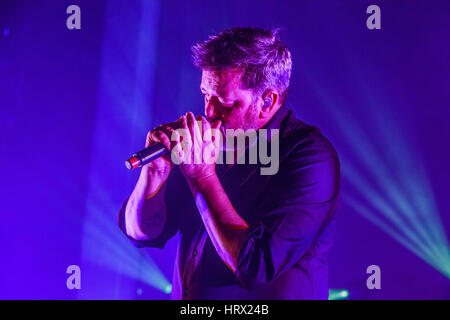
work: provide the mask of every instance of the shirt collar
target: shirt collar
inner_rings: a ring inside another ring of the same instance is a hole
[[[269,141],[272,135],[272,129],[280,129],[282,121],[283,121],[290,112],[288,108],[284,103],[277,111],[273,116],[261,129],[266,129],[268,133],[268,137]]]

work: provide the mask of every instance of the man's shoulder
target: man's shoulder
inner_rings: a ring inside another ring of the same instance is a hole
[[[294,110],[288,109],[286,115],[282,121],[280,127],[280,137],[285,138],[294,136],[298,138],[306,137],[310,135],[315,131],[321,131],[317,127],[306,123],[300,120],[296,115]]]
[[[296,117],[294,113],[290,113],[284,120],[280,128],[280,177],[284,182],[288,179],[299,179],[302,185],[309,185],[314,183],[318,188],[314,194],[316,202],[328,201],[336,196],[339,192],[340,178],[340,162],[336,150],[330,141],[324,136],[319,128],[315,126],[307,124]],[[309,183],[304,181],[312,181]]]
[[[291,109],[289,109],[286,116],[281,123],[280,128],[280,144],[286,152],[295,150],[297,151],[312,148],[329,154],[336,155],[336,150],[330,141],[326,138],[318,127],[304,122],[297,118],[295,112]]]

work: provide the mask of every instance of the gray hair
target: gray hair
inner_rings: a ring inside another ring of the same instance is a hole
[[[202,69],[211,71],[224,70],[234,68],[242,69],[244,73],[242,79],[243,84],[249,89],[253,89],[255,94],[262,95],[267,89],[276,89],[281,96],[282,101],[285,99],[289,85],[292,66],[291,54],[287,46],[279,38],[278,33],[280,29],[268,30],[257,28],[243,28],[239,27],[225,30],[216,35],[209,36],[208,40],[196,44],[191,48],[194,65]]]

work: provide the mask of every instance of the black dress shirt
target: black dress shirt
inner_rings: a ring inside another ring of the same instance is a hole
[[[306,124],[297,119],[284,105],[267,124],[266,129],[279,129],[279,169],[276,175],[260,175],[261,164],[237,164],[228,169],[226,165],[216,165],[216,170],[223,187],[236,211],[250,225],[238,255],[238,268],[235,274],[227,267],[216,251],[208,235],[186,181],[177,166],[173,169],[167,181],[166,197],[167,219],[162,233],[156,239],[139,241],[128,237],[136,247],[164,247],[166,242],[179,232],[180,236],[174,269],[172,299],[328,299],[328,270],[327,255],[332,244],[335,225],[335,215],[339,202],[340,168],[336,151],[328,140],[323,136],[318,128]],[[119,225],[125,233],[124,218],[126,200],[119,214]]]

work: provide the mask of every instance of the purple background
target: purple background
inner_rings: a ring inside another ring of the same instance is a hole
[[[330,257],[330,288],[349,290],[349,299],[450,299],[450,259],[445,232],[449,231],[450,151],[450,62],[450,1],[272,1],[112,1],[5,1],[0,3],[0,166],[1,170],[0,273],[0,299],[168,299],[166,290],[171,278],[177,239],[172,239],[163,250],[138,250],[130,245],[115,225],[115,214],[134,186],[138,173],[126,171],[123,161],[133,152],[143,147],[146,132],[155,125],[175,119],[188,110],[201,114],[203,106],[199,89],[200,73],[190,62],[190,46],[211,34],[232,26],[286,27],[281,36],[292,50],[294,67],[288,100],[303,121],[319,126],[339,152],[343,172],[343,198],[334,250]],[[73,3],[81,7],[81,30],[67,30],[65,9]],[[373,3],[381,7],[381,30],[368,30],[366,8]],[[381,290],[368,290],[366,268],[373,263],[381,267]],[[66,268],[73,264],[81,266],[81,290],[68,290]],[[417,236],[417,242],[404,241],[407,229]],[[421,253],[430,249],[435,260]],[[400,220],[388,220],[395,215],[402,216]]]

